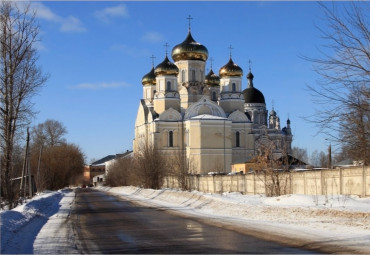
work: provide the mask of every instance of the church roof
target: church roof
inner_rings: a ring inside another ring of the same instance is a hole
[[[206,47],[199,43],[194,40],[191,34],[190,29],[185,40],[181,43],[175,46],[172,50],[172,57],[174,61],[189,60],[199,60],[206,61],[208,57],[208,51]]]
[[[208,114],[201,114],[203,115],[199,115],[191,118],[193,120],[199,119],[206,120],[226,120],[227,118],[216,116]]]
[[[243,92],[244,97],[245,101],[245,103],[261,103],[265,104],[265,100],[264,96],[261,91],[253,87],[252,87],[245,89]]]
[[[248,88],[246,88],[243,92],[245,103],[260,103],[265,104],[265,100],[264,96],[262,92],[255,88],[254,89],[253,80],[254,76],[250,70],[248,74],[247,73],[248,84]]]
[[[220,77],[218,76],[213,72],[212,67],[211,69],[207,75],[206,74],[205,80],[205,84],[212,87],[219,86],[220,84]]]
[[[243,71],[241,67],[234,63],[231,57],[230,58],[227,64],[220,68],[219,72],[220,78],[229,76],[234,77],[240,77],[243,75]]]
[[[156,83],[156,77],[154,71],[154,67],[152,67],[151,71],[145,75],[143,76],[142,81],[142,85],[155,85]]]
[[[177,75],[179,72],[179,70],[177,66],[168,59],[167,54],[165,58],[161,63],[157,65],[154,71],[155,75]]]
[[[204,115],[208,115],[212,117],[212,118],[217,117],[222,119],[226,118],[226,115],[224,111],[220,106],[209,99],[205,96],[203,96],[199,101],[192,104],[191,104],[185,112],[184,119],[192,119],[195,117]]]

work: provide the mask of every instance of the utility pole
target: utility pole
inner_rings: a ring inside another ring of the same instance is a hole
[[[26,179],[25,179],[27,174],[26,171],[28,172],[29,178],[29,191],[30,191],[29,195],[32,196],[31,178],[30,174],[29,161],[29,139],[30,141],[29,134],[29,128],[27,128],[27,138],[25,155],[23,165],[21,180],[20,189],[20,197],[22,194],[22,190],[23,192],[23,196],[26,196]]]
[[[27,136],[26,149],[24,159],[22,171],[20,187],[20,198],[22,195],[22,190],[23,192],[23,196],[25,196],[26,192],[25,193],[25,188],[26,184],[24,179],[26,175],[27,163],[28,148],[29,142],[29,128],[27,128]]]
[[[36,186],[38,191],[40,187],[39,188],[40,184],[40,179],[39,175],[40,169],[41,159],[43,147],[43,143],[40,148],[38,162],[37,174],[36,179],[37,177],[36,182]]]
[[[27,129],[27,166],[28,176],[29,192],[29,198],[32,198],[33,196],[33,191],[32,182],[31,178],[32,178],[30,166],[30,154],[28,149],[29,143],[29,132]]]

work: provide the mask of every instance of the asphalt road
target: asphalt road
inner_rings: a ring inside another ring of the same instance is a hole
[[[87,189],[76,189],[76,198],[71,217],[78,240],[77,246],[81,253],[113,253],[117,254],[130,253],[150,253],[165,253],[169,254],[190,253],[212,254],[219,253],[243,253],[262,254],[281,253],[286,254],[311,253],[307,251],[289,247],[285,247],[279,244],[266,241],[250,236],[204,223],[195,219],[185,218],[168,212],[164,209],[147,207],[97,190],[87,188]]]

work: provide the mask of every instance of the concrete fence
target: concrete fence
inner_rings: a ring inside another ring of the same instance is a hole
[[[312,170],[298,171],[294,171],[287,173],[283,173],[278,176],[284,194],[324,195],[336,195],[340,194],[347,195],[357,195],[363,197],[370,196],[370,167],[364,166],[359,167]],[[264,194],[268,193],[269,180],[262,174],[249,173],[244,175],[238,175],[188,176],[188,184],[191,190],[195,190],[208,193],[239,192],[245,194]],[[176,177],[169,176],[165,178],[164,187],[171,188],[179,188]]]

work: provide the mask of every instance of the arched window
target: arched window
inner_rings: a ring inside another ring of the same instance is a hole
[[[171,90],[171,82],[169,81],[167,81],[167,86],[166,90],[169,91]]]
[[[232,92],[235,92],[236,90],[236,84],[234,83],[232,83]]]
[[[169,146],[169,147],[173,147],[173,131],[169,131],[168,138],[169,144],[168,142]]]
[[[181,78],[182,82],[185,82],[185,70],[182,70],[181,74]]]
[[[195,70],[192,70],[192,81],[193,81],[197,80],[195,78]]]
[[[214,90],[212,93],[212,99],[213,101],[217,101],[217,94]]]
[[[240,147],[240,134],[238,130],[236,133],[236,147]]]

